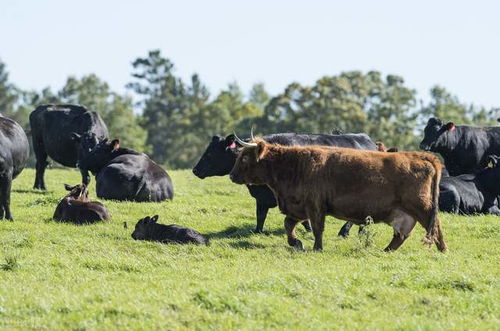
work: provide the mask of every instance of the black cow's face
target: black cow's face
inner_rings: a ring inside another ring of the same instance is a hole
[[[88,132],[85,133],[81,135],[74,132],[71,135],[72,140],[76,142],[77,144],[77,156],[78,160],[85,158],[98,143],[98,139],[96,135],[94,133]]]
[[[139,220],[136,225],[134,230],[131,236],[135,240],[143,240],[148,238],[148,232],[151,225],[156,223],[158,219],[158,215],[156,215],[152,217],[147,216],[144,218]]]
[[[105,139],[93,147],[90,152],[87,152],[85,156],[79,162],[78,167],[83,170],[89,170],[95,174],[105,165],[114,158],[116,154],[113,154],[120,148],[120,144],[118,138],[108,143],[108,139]]]
[[[437,118],[430,118],[424,130],[424,137],[420,145],[420,149],[427,151],[435,151],[436,147],[439,147],[442,142],[443,138],[445,134],[454,130],[455,130],[455,125],[451,122],[443,125],[442,121]]]
[[[265,168],[262,161],[267,152],[267,144],[262,140],[258,140],[256,147],[246,147],[243,149],[238,157],[234,166],[230,173],[230,179],[235,183],[240,184],[261,185],[265,184]]]
[[[235,140],[235,136],[232,134],[224,138],[221,136],[214,136],[197,164],[193,169],[194,174],[201,179],[213,176],[223,176],[229,174],[229,173],[234,165],[238,154],[238,147],[240,147]]]

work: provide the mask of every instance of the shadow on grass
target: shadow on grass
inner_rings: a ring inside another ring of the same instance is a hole
[[[242,241],[233,242],[228,245],[232,247],[232,248],[241,249],[257,249],[268,248],[268,246],[257,243],[253,243],[247,240],[240,240]]]
[[[210,239],[233,238],[247,238],[256,235],[271,235],[275,236],[280,235],[284,235],[285,233],[284,229],[277,229],[269,231],[264,231],[264,233],[260,234],[254,232],[254,226],[250,225],[243,225],[245,226],[238,227],[234,226],[230,226],[223,230],[222,231],[205,233],[206,236]]]
[[[52,193],[52,191],[46,191],[35,189],[28,190],[24,189],[13,189],[12,192],[19,193],[26,193],[37,194],[44,195]]]

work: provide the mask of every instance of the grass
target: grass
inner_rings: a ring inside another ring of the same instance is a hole
[[[271,211],[265,226],[267,234],[253,235],[255,205],[245,186],[233,185],[227,177],[199,180],[188,171],[171,171],[176,193],[173,202],[155,203],[121,203],[103,200],[113,219],[108,223],[80,226],[54,222],[51,218],[57,202],[64,194],[63,183],[74,184],[80,180],[78,171],[50,169],[46,173],[48,192],[33,191],[34,170],[27,168],[13,184],[12,203],[14,222],[0,221],[0,329],[79,329],[218,329],[376,329],[399,330],[474,329],[491,330],[500,328],[500,219],[493,216],[464,217],[440,214],[450,252],[443,254],[420,243],[425,231],[418,225],[413,234],[396,253],[381,252],[392,236],[392,230],[384,224],[370,225],[367,237],[359,239],[354,228],[349,239],[341,239],[335,236],[342,223],[330,217],[327,222],[323,253],[311,252],[313,236],[298,228],[307,252],[297,252],[287,246],[282,224],[283,218],[276,209]],[[211,238],[210,247],[171,245],[134,241],[130,236],[138,218],[159,213],[161,223],[174,223],[194,228]]]

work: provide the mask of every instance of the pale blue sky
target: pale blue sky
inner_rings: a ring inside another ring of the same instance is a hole
[[[148,50],[158,48],[176,64],[178,74],[185,78],[197,71],[213,94],[235,79],[247,91],[254,82],[264,82],[271,93],[279,93],[292,80],[309,85],[322,76],[336,74],[348,70],[374,70],[402,75],[408,86],[416,88],[420,97],[427,95],[428,89],[435,84],[442,84],[465,102],[488,106],[500,106],[500,1],[380,1],[260,1],[213,0],[209,1],[94,1],[51,0],[47,1],[0,0],[0,57],[7,64],[11,80],[22,88],[40,89],[48,85],[59,89],[68,75],[95,73],[110,84],[113,89],[123,93],[126,82],[130,81],[131,63],[136,57],[146,55]]]

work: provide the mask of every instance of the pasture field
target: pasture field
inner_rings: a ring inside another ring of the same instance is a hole
[[[442,254],[421,244],[425,232],[418,224],[413,234],[397,252],[382,253],[392,234],[391,228],[382,224],[369,226],[369,235],[359,237],[355,230],[347,240],[335,236],[343,223],[332,218],[327,219],[323,253],[312,252],[312,235],[299,228],[307,252],[297,252],[287,246],[283,226],[283,217],[276,208],[271,211],[265,226],[267,234],[253,235],[255,203],[244,186],[235,185],[226,177],[198,180],[188,170],[170,171],[176,191],[173,202],[156,203],[124,203],[104,201],[113,219],[108,223],[80,226],[54,222],[51,218],[57,203],[64,194],[63,183],[77,184],[81,177],[76,170],[50,169],[45,173],[49,192],[32,191],[35,170],[27,169],[13,183],[12,206],[14,222],[0,221],[0,330],[33,329],[48,330],[69,329],[88,330],[141,329],[285,329],[318,330],[322,329],[439,330],[500,330],[500,218],[492,216],[465,217],[440,214],[450,252]],[[130,236],[138,218],[159,213],[161,223],[174,223],[194,228],[212,239],[209,247],[171,245],[134,241]],[[94,179],[91,180],[91,196],[95,198]]]

